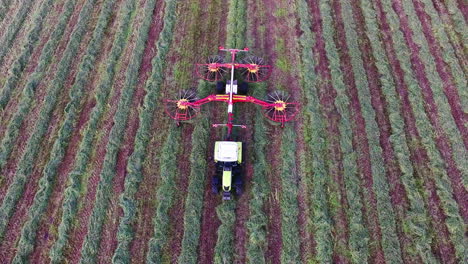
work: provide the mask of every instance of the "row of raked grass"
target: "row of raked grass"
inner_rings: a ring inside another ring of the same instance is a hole
[[[2,23],[7,13],[10,8],[12,1],[13,0],[2,0],[0,3],[0,23]]]
[[[88,0],[80,14],[79,20],[71,36],[63,56],[58,64],[58,70],[48,89],[48,92],[46,96],[37,121],[18,164],[18,167],[13,181],[9,187],[0,209],[0,235],[3,236],[9,220],[14,211],[17,202],[23,194],[25,185],[31,174],[34,167],[34,162],[40,149],[41,143],[48,129],[52,113],[55,108],[59,95],[62,90],[65,81],[71,68],[69,66],[72,60],[76,56],[81,40],[88,28],[89,14],[95,5],[95,0]]]
[[[14,143],[18,136],[22,124],[27,115],[28,115],[35,100],[36,90],[42,80],[54,57],[54,52],[63,34],[76,5],[76,1],[70,0],[65,3],[64,10],[56,27],[41,52],[38,64],[34,70],[34,72],[29,75],[18,102],[17,110],[12,116],[7,126],[4,137],[2,138],[0,146],[0,169],[4,168],[15,145]],[[5,104],[0,108],[4,108]]]
[[[139,71],[141,64],[150,26],[152,21],[153,11],[156,5],[156,0],[150,0],[145,3],[145,7],[142,16],[142,24],[138,30],[136,43],[132,55],[132,59],[125,72],[125,82],[119,100],[116,113],[113,118],[113,126],[110,132],[105,155],[98,185],[93,209],[90,217],[88,223],[86,236],[81,251],[81,256],[80,263],[92,263],[96,261],[97,256],[101,240],[102,230],[106,216],[107,209],[112,192],[112,182],[116,173],[116,167],[117,155],[120,149],[123,139],[131,107],[136,85],[138,81]]]
[[[379,38],[380,32],[375,12],[369,2],[360,0],[360,6],[363,13],[366,31],[367,36],[371,45],[373,58],[377,61],[375,64],[381,76],[380,78],[381,88],[387,105],[387,109],[392,109],[392,113],[388,115],[391,126],[391,133],[390,140],[400,167],[402,182],[405,188],[410,207],[405,219],[406,225],[405,232],[409,234],[416,249],[416,253],[420,256],[424,263],[436,263],[431,248],[431,241],[429,231],[429,226],[428,213],[426,209],[422,195],[418,191],[417,183],[414,177],[415,171],[411,162],[409,148],[405,139],[405,124],[402,115],[402,107],[397,94],[394,88],[395,84],[392,75],[390,63],[385,56],[385,51]],[[349,0],[343,1],[343,9],[350,7]]]
[[[429,165],[432,171],[431,177],[435,182],[437,189],[437,194],[441,201],[442,206],[447,218],[446,222],[452,242],[455,246],[457,257],[461,259],[465,256],[465,251],[466,237],[464,237],[464,224],[459,212],[458,205],[453,198],[453,190],[447,175],[446,168],[434,141],[436,136],[424,108],[424,101],[417,81],[411,67],[411,62],[408,54],[411,54],[401,31],[393,31],[392,37],[393,45],[395,48],[397,58],[405,75],[404,76],[405,82],[409,90],[409,99],[415,116],[417,129],[421,137],[421,142],[427,152],[429,160]],[[383,8],[391,28],[400,28],[400,24],[397,15],[392,8],[391,3],[387,1],[382,1]]]
[[[419,0],[423,3],[425,12],[430,18],[434,36],[437,40],[442,52],[442,57],[445,62],[450,68],[452,75],[460,96],[462,109],[466,112],[468,112],[468,89],[465,88],[468,87],[467,81],[467,77],[458,61],[453,47],[447,34],[453,31],[447,32],[442,21],[434,7],[432,1],[426,0]]]
[[[194,128],[191,138],[192,149],[190,155],[190,171],[187,196],[185,200],[184,225],[184,232],[181,243],[181,252],[178,258],[178,263],[197,263],[198,259],[198,248],[200,240],[202,212],[204,195],[205,181],[207,173],[207,163],[206,159],[207,147],[207,143],[209,139],[209,123],[207,115],[204,115],[195,121]],[[200,80],[197,89],[198,98],[205,98],[212,90],[214,86],[205,81]],[[209,7],[210,12],[221,5],[221,1],[212,1]],[[219,27],[219,23],[213,23],[210,19],[208,30],[214,31]],[[194,23],[190,30],[191,33],[196,35],[199,27],[199,23]],[[199,14],[200,10],[200,6],[196,5],[191,8],[195,14]],[[196,39],[188,39],[185,45],[190,46]],[[182,59],[190,57],[188,53],[181,51],[184,55]],[[210,107],[208,104],[203,111],[209,114],[210,110],[205,109]],[[186,82],[183,78],[181,84]],[[208,47],[210,51],[214,47]],[[190,75],[189,68],[186,69]],[[211,18],[216,20],[220,18]],[[201,53],[206,54],[206,51]]]
[[[315,44],[315,37],[311,32],[312,24],[308,5],[306,1],[298,1],[297,7],[301,30],[305,33],[299,39],[301,50],[301,84],[306,101],[303,112],[304,128],[304,140],[308,149],[312,151],[310,163],[305,164],[304,173],[306,179],[311,178],[310,184],[311,192],[310,202],[311,207],[312,230],[316,244],[316,248],[314,261],[321,263],[331,263],[332,257],[333,247],[331,243],[331,233],[332,225],[327,200],[328,200],[327,183],[327,169],[324,157],[326,158],[327,144],[325,124],[326,122],[323,117],[323,110],[320,105],[317,77],[314,68],[316,64],[312,49]]]
[[[152,59],[152,73],[146,84],[145,89],[147,93],[144,99],[143,108],[139,115],[139,127],[135,139],[134,146],[134,151],[130,157],[127,166],[127,175],[125,179],[125,188],[120,197],[120,204],[124,213],[120,220],[117,236],[118,244],[112,260],[115,263],[126,262],[130,261],[130,242],[134,239],[133,226],[136,216],[137,203],[135,196],[143,177],[142,172],[142,167],[147,151],[147,146],[150,140],[152,124],[153,124],[153,113],[157,106],[156,102],[160,94],[160,89],[164,78],[163,74],[166,66],[166,57],[172,42],[175,19],[175,3],[170,2],[165,8],[164,27],[156,44],[157,50],[156,56]]]
[[[33,50],[37,45],[43,29],[44,21],[46,21],[46,17],[54,3],[54,0],[48,0],[43,2],[40,9],[37,14],[35,14],[32,24],[33,25],[28,31],[26,40],[22,47],[21,51],[13,63],[9,71],[8,77],[0,93],[0,109],[4,109],[10,99],[11,94],[16,87],[17,84],[20,79],[23,72],[33,52]],[[0,65],[2,60],[0,58]]]
[[[352,69],[358,94],[359,102],[361,106],[361,111],[365,121],[365,128],[369,145],[373,183],[373,190],[377,199],[377,210],[379,223],[382,231],[382,247],[386,260],[390,262],[402,262],[400,245],[396,230],[395,216],[389,194],[389,187],[387,182],[383,158],[379,140],[380,135],[375,116],[375,112],[371,104],[369,87],[364,69],[355,29],[350,23],[351,21],[344,22],[347,43],[350,53]],[[324,30],[324,35],[331,43],[335,32],[332,23],[329,5],[326,1],[322,1],[321,8],[323,12]],[[339,73],[339,63],[333,59],[333,55],[330,54],[329,61],[333,78],[334,73]],[[335,54],[338,51],[334,50]]]
[[[438,120],[446,135],[451,146],[452,153],[452,157],[461,173],[464,177],[462,179],[464,183],[468,183],[468,165],[466,161],[468,158],[466,149],[463,143],[462,136],[455,123],[447,97],[444,93],[444,82],[439,75],[435,66],[436,64],[432,53],[430,52],[428,42],[423,33],[421,23],[414,9],[414,4],[410,2],[402,2],[403,11],[408,15],[409,26],[413,33],[413,37],[418,40],[419,50],[419,57],[424,65],[426,74],[438,112]],[[461,203],[464,200],[463,195],[455,192],[455,196]],[[466,81],[464,87],[466,90]],[[451,186],[455,189],[457,186]],[[452,183],[457,184],[453,180]]]
[[[8,28],[6,30],[3,35],[2,41],[2,45],[0,45],[0,64],[2,64],[5,56],[10,49],[18,33],[22,27],[29,13],[34,1],[32,0],[26,0],[22,2],[20,7],[18,11],[15,15],[13,19],[9,24]],[[47,6],[46,8],[51,7]]]
[[[50,258],[53,263],[60,263],[63,259],[63,250],[67,243],[69,232],[77,213],[82,179],[88,165],[93,148],[99,124],[107,108],[110,91],[111,91],[118,63],[129,40],[131,26],[135,16],[136,4],[133,0],[127,0],[121,11],[116,36],[113,42],[111,50],[106,63],[106,66],[95,94],[96,104],[92,111],[87,125],[82,134],[81,142],[77,151],[77,156],[72,171],[68,174],[69,182],[64,192],[64,196],[62,204],[62,211],[63,211],[58,229],[58,236],[56,241],[49,254]]]
[[[190,263],[195,264],[198,260],[198,247],[200,239],[203,202],[205,185],[205,179],[207,172],[207,163],[206,159],[207,147],[207,143],[209,139],[209,124],[207,115],[204,115],[195,123],[192,135],[192,148],[190,156],[190,174],[189,178],[188,191],[185,202],[184,223],[184,233],[181,246],[181,252],[178,258],[179,263]],[[198,95],[201,97],[207,96],[213,87],[204,81],[200,81],[198,88]]]
[[[17,246],[17,251],[14,262],[20,263],[25,261],[34,248],[36,233],[43,213],[46,210],[53,187],[58,168],[65,155],[67,147],[75,126],[80,109],[82,98],[89,80],[89,74],[94,68],[98,53],[102,45],[104,33],[106,32],[114,7],[115,0],[107,0],[101,10],[92,38],[82,59],[73,85],[69,92],[70,99],[65,108],[64,115],[64,120],[53,145],[49,159],[42,172],[42,177],[39,181],[39,188],[35,196],[34,201],[28,211],[28,219],[23,226],[19,243]]]

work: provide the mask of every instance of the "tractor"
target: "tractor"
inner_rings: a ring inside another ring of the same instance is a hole
[[[283,128],[285,122],[291,121],[297,114],[299,107],[298,103],[290,102],[290,97],[284,92],[271,92],[264,101],[248,95],[249,83],[261,82],[265,80],[271,75],[272,67],[264,63],[264,59],[254,56],[245,56],[240,61],[236,58],[238,53],[249,53],[249,48],[239,49],[227,49],[219,46],[219,51],[230,52],[230,62],[225,63],[223,56],[218,55],[209,57],[205,64],[196,64],[197,75],[209,82],[216,82],[216,93],[199,100],[194,90],[180,91],[176,99],[165,99],[165,107],[166,113],[179,124],[194,118],[200,111],[201,105],[215,101],[227,102],[227,124],[212,124],[213,127],[227,126],[227,133],[224,141],[215,141],[214,158],[216,172],[212,179],[212,193],[222,193],[223,200],[230,200],[234,192],[239,196],[243,191],[243,177],[242,173],[243,161],[242,155],[243,143],[232,139],[232,131],[235,126],[246,130],[246,125],[234,124],[233,108],[235,103],[244,102],[257,104],[261,106],[265,117],[274,122],[280,123]],[[235,79],[235,70],[239,70],[241,79]],[[229,72],[229,79],[224,81],[225,77]]]

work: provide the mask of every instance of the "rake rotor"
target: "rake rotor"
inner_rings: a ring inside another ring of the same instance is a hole
[[[192,104],[198,100],[198,98],[196,94],[195,89],[185,90],[179,91],[175,100],[167,99],[165,101],[165,110],[168,115],[173,119],[177,121],[186,121],[191,119],[195,117],[199,112],[199,106]]]
[[[282,123],[290,121],[296,116],[299,111],[299,104],[294,102],[290,102],[290,96],[285,92],[279,91],[275,91],[268,94],[266,99],[267,105],[263,107],[264,116],[273,121],[276,122]]]
[[[202,78],[208,81],[218,81],[223,79],[224,75],[227,71],[227,69],[223,67],[224,61],[223,57],[218,55],[215,55],[208,58],[205,64],[197,64],[196,66],[197,74]]]
[[[245,81],[250,82],[260,82],[264,81],[270,77],[271,73],[271,66],[265,64],[263,59],[259,57],[253,56],[248,56],[242,60],[242,64],[244,65],[245,69],[243,69],[242,74],[243,77]]]

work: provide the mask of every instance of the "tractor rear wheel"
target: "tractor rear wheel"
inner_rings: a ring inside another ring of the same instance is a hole
[[[241,95],[247,95],[248,91],[248,83],[246,82],[242,82],[239,87],[238,90],[238,94]]]
[[[212,193],[217,194],[219,193],[221,182],[219,177],[217,176],[219,175],[215,175],[214,177],[213,175],[212,182]]]
[[[218,81],[216,87],[216,94],[225,94],[225,83],[221,81]]]
[[[243,181],[241,172],[241,168],[239,168],[234,171],[234,173],[233,186],[237,195],[241,195],[243,192]]]

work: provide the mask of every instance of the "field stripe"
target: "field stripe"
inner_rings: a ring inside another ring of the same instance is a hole
[[[208,115],[203,114],[201,118],[196,119],[192,129],[190,124],[185,125],[183,135],[185,135],[183,142],[185,150],[192,150],[184,155],[178,156],[187,161],[180,160],[180,174],[179,181],[187,181],[178,183],[180,192],[183,192],[178,205],[172,209],[174,225],[174,237],[169,246],[167,255],[171,255],[171,261],[181,263],[199,263],[199,259],[197,247],[200,243],[203,203],[203,195],[205,188],[205,177],[211,182],[210,175],[207,170],[209,161],[207,161],[207,146],[209,131]],[[208,7],[204,10],[201,8],[209,3],[203,1],[197,6],[192,5],[191,9],[195,17],[203,17],[209,15],[204,22],[188,20],[184,23],[189,23],[187,31],[192,33],[179,40],[182,44],[180,58],[175,68],[185,73],[176,79],[178,87],[184,87],[189,85],[188,81],[192,79],[191,70],[195,59],[201,59],[211,51],[215,51],[218,44],[225,41],[223,35],[210,36],[210,32],[225,32],[227,22],[219,15],[224,13],[227,8],[221,1],[211,1]],[[198,84],[197,94],[200,99],[213,92],[214,87],[201,79]],[[202,111],[209,114],[212,110],[212,106],[206,105]],[[199,34],[204,32],[209,33],[200,38]],[[185,212],[180,214],[181,208],[185,208]],[[193,53],[202,55],[194,58]],[[181,31],[188,26],[182,26]],[[185,200],[182,198],[186,191]],[[210,211],[214,208],[205,208]],[[195,53],[193,50],[195,45]]]
[[[185,203],[184,222],[184,235],[181,244],[182,249],[178,259],[178,263],[198,263],[198,253],[197,248],[199,244],[201,229],[201,223],[204,192],[204,185],[207,169],[206,152],[207,154],[207,145],[209,130],[209,123],[207,117],[203,116],[195,125],[192,135],[192,150],[190,156],[190,171],[188,191]],[[202,80],[198,87],[198,93],[200,97],[209,94],[212,87]]]
[[[379,144],[379,139],[380,134],[375,119],[375,114],[370,99],[371,97],[368,84],[361,57],[361,53],[359,49],[355,30],[351,21],[344,23],[346,36],[347,45],[350,53],[350,61],[354,76],[354,84],[351,84],[349,91],[352,100],[351,107],[356,112],[362,114],[365,124],[365,129],[369,150],[365,147],[365,152],[370,151],[370,162],[372,174],[372,184],[377,200],[377,211],[382,232],[382,247],[386,261],[396,263],[402,261],[399,241],[396,235],[396,227],[395,218],[389,195],[389,188],[386,180],[382,154],[382,149]],[[333,30],[331,24],[331,20],[326,19],[330,16],[330,12],[328,2],[321,5],[325,14],[323,17],[325,32],[329,32],[333,37]],[[331,67],[337,61],[330,59]],[[362,122],[356,119],[357,125]],[[338,65],[334,67],[338,70]],[[332,70],[332,77],[334,72]]]
[[[425,0],[412,1],[416,12],[420,19],[422,28],[428,41],[429,47],[432,54],[433,54],[437,64],[437,69],[444,83],[449,78],[449,83],[444,85],[445,94],[451,104],[457,104],[457,107],[462,108],[458,114],[461,116],[462,121],[461,125],[456,123],[465,140],[465,145],[468,149],[467,129],[463,125],[463,112],[468,113],[468,106],[467,75],[462,69],[463,63],[467,64],[468,62],[464,58],[459,65],[456,55],[456,53],[450,42],[449,38],[444,27],[444,23],[440,18],[431,1]],[[454,109],[452,107],[452,113],[457,122]],[[458,96],[459,92],[462,96]],[[466,117],[464,121],[468,121]],[[460,102],[461,98],[464,100]]]
[[[379,37],[379,31],[375,12],[367,1],[361,1],[361,7],[365,19],[366,33],[372,48],[372,57],[376,60],[375,64],[381,76],[380,81],[381,89],[387,103],[387,109],[392,110],[389,119],[391,134],[389,140],[393,147],[395,155],[398,161],[400,177],[406,191],[406,196],[409,203],[409,211],[401,222],[407,222],[409,226],[408,234],[413,237],[411,241],[419,252],[421,258],[424,263],[435,263],[434,257],[431,251],[431,240],[429,236],[429,231],[427,215],[427,211],[425,207],[423,198],[418,190],[414,176],[414,169],[411,163],[409,149],[405,140],[404,121],[401,115],[403,108],[398,100],[398,95],[394,89],[395,83],[393,79],[389,62],[385,56],[385,51],[382,46]]]
[[[426,149],[432,174],[424,175],[429,177],[426,181],[430,196],[430,205],[434,206],[438,201],[431,199],[435,197],[435,190],[430,186],[437,186],[437,194],[443,202],[442,206],[446,215],[447,219],[446,223],[450,223],[450,236],[455,244],[463,245],[463,235],[463,221],[459,213],[457,204],[452,197],[453,192],[446,172],[444,164],[439,154],[434,142],[435,135],[424,109],[424,103],[416,80],[410,67],[411,63],[408,54],[411,54],[405,43],[403,33],[399,31],[393,31],[391,40],[395,50],[397,58],[400,63],[401,70],[404,72],[403,77],[407,85],[409,101],[413,110],[415,117],[417,129],[421,136],[421,142]],[[393,10],[389,2],[384,2],[383,7],[381,1],[377,1],[376,5],[378,12],[382,12],[382,6],[386,13],[390,28],[399,28],[398,16]],[[445,258],[451,258],[450,250],[450,246],[445,244],[443,249],[447,251],[440,255]],[[434,212],[434,217],[437,217],[438,221],[443,221],[443,216],[437,213],[437,207],[431,207],[431,213]],[[442,239],[446,236],[438,236]],[[440,228],[439,232],[444,232]]]
[[[27,222],[23,225],[17,253],[13,262],[21,262],[26,261],[33,249],[36,236],[36,232],[42,215],[47,206],[59,165],[63,159],[80,109],[81,101],[85,87],[88,83],[89,75],[93,68],[97,57],[98,51],[101,47],[103,37],[111,16],[115,0],[110,0],[105,2],[98,19],[97,25],[94,29],[92,38],[82,59],[74,83],[69,92],[70,100],[65,108],[65,119],[62,124],[58,136],[54,142],[49,160],[42,171],[43,175],[39,182],[39,189],[35,196],[33,204],[29,209]]]
[[[305,85],[313,86],[317,93],[317,98],[321,105],[312,110],[314,116],[319,116],[323,114],[328,121],[315,117],[311,117],[312,130],[317,127],[319,134],[328,132],[327,139],[319,137],[312,132],[308,132],[314,143],[309,143],[311,152],[318,152],[317,156],[313,155],[312,172],[312,196],[310,201],[313,224],[312,223],[313,232],[316,243],[316,261],[323,263],[330,263],[334,261],[345,261],[341,252],[334,252],[333,246],[335,234],[335,229],[332,225],[335,219],[341,225],[340,216],[343,212],[335,216],[341,209],[337,206],[340,202],[338,188],[334,179],[351,176],[353,167],[347,167],[341,172],[339,168],[341,167],[339,154],[341,146],[345,149],[350,146],[346,140],[350,128],[345,132],[342,127],[350,124],[342,109],[337,109],[333,100],[337,100],[346,107],[346,97],[342,97],[343,87],[339,85],[341,74],[330,75],[328,55],[334,52],[331,40],[325,31],[327,19],[319,8],[323,3],[316,1],[311,3],[310,8],[313,20],[312,29],[315,34],[315,39],[308,40],[309,44],[313,43],[313,52],[317,53],[317,61],[310,61],[318,75],[313,77],[320,78],[312,82],[306,79]],[[336,234],[338,241],[338,251],[346,250],[341,244],[343,239],[340,235]],[[355,158],[346,151],[344,159]],[[317,165],[317,159],[327,160],[324,164]],[[336,93],[333,91],[332,82],[340,96],[335,97]],[[310,104],[314,104],[315,98],[307,98]],[[346,230],[343,230],[344,240],[346,240]],[[338,113],[344,117],[340,119]]]
[[[1,45],[0,46],[0,64],[2,64],[4,57],[10,48],[13,43],[25,20],[33,4],[33,0],[26,0],[22,2],[21,7],[15,15],[14,19],[10,23],[8,28],[5,32],[2,37],[3,37],[0,41]]]
[[[0,212],[0,234],[4,234],[5,228],[13,212],[14,206],[22,194],[28,177],[32,171],[34,162],[38,153],[40,144],[44,136],[47,131],[52,111],[54,110],[57,99],[63,85],[63,81],[67,75],[70,69],[69,65],[71,60],[75,56],[82,38],[87,28],[86,26],[89,16],[88,14],[94,5],[94,0],[89,0],[82,10],[78,24],[73,32],[63,58],[60,60],[57,74],[50,86],[51,86],[45,100],[45,104],[40,113],[39,119],[29,140],[18,165],[16,176],[11,184],[3,201]]]
[[[457,129],[450,111],[449,104],[442,90],[442,81],[437,74],[426,74],[424,72],[435,73],[433,58],[428,50],[428,46],[422,34],[422,30],[412,5],[406,2],[401,6],[399,1],[393,0],[393,7],[400,17],[401,29],[412,53],[411,57],[415,74],[419,81],[423,98],[425,102],[425,107],[430,122],[434,128],[437,135],[435,142],[445,164],[450,181],[451,180],[455,198],[458,203],[461,216],[468,222],[468,207],[464,202],[468,197],[468,192],[460,183],[468,185],[468,165],[465,163],[468,158],[461,135]],[[403,11],[409,13],[409,21],[402,15]],[[420,40],[419,46],[415,41]],[[411,29],[414,35],[414,39],[411,34]]]
[[[245,242],[245,258],[242,262],[254,264],[260,264],[265,263],[265,253],[267,249],[267,233],[268,219],[264,207],[266,205],[270,187],[267,176],[268,165],[266,157],[267,133],[266,124],[261,110],[258,108],[252,116],[252,138],[253,146],[250,148],[251,152],[248,158],[256,161],[251,165],[253,171],[249,171],[251,174],[251,186],[248,203],[248,217],[244,224],[247,231],[247,236]],[[246,47],[261,48],[260,41],[262,40],[256,35],[258,28],[259,17],[256,11],[257,5],[251,4],[249,0],[247,3],[247,12],[246,16],[248,21],[246,33]],[[257,98],[265,98],[267,86],[265,82],[251,85],[253,91],[252,95]],[[250,184],[245,179],[245,185]]]
[[[451,44],[453,47],[457,58],[459,62],[463,69],[465,75],[468,75],[468,66],[467,55],[464,51],[464,46],[461,42],[460,36],[453,30],[452,21],[445,5],[440,1],[434,1],[432,5],[425,7],[428,8],[434,8],[438,11],[433,14],[428,15],[434,15],[438,12],[438,19],[440,19],[444,28],[450,39]]]
[[[442,21],[434,21],[433,26],[436,26],[437,33],[433,33],[430,23],[430,19],[427,13],[432,15],[432,17],[437,18],[436,11],[432,9],[425,13],[424,10],[424,6],[427,7],[427,2],[425,5],[419,1],[413,1],[414,9],[420,20],[422,29],[427,40],[429,50],[435,61],[435,65],[441,79],[444,94],[447,98],[454,121],[461,135],[466,148],[468,148],[468,129],[465,125],[465,122],[468,122],[468,117],[464,117],[467,111],[468,114],[468,102],[460,102],[459,90],[462,95],[468,92],[466,88],[467,84],[466,77],[457,62],[451,46],[448,42],[447,36],[441,26]],[[465,95],[460,98],[468,99]],[[439,43],[435,38],[436,35],[438,37]],[[463,110],[466,107],[466,111]]]
[[[146,258],[146,263],[162,263],[162,251],[168,240],[169,228],[169,209],[173,204],[175,188],[173,182],[176,178],[178,161],[177,157],[180,152],[181,129],[169,129],[167,138],[162,146],[160,166],[160,170],[161,184],[158,186],[156,211],[153,220],[153,225],[154,233],[149,242]],[[126,263],[119,260],[118,263]]]
[[[123,138],[133,97],[136,89],[135,89],[138,79],[138,72],[140,68],[146,40],[147,40],[149,28],[152,20],[153,11],[155,7],[155,1],[148,1],[145,6],[142,25],[138,30],[138,37],[136,46],[133,52],[133,58],[125,73],[125,80],[124,89],[118,103],[117,111],[113,119],[115,124],[110,131],[109,141],[106,147],[106,152],[96,194],[95,202],[89,222],[88,228],[81,252],[80,263],[90,263],[96,261],[98,251],[101,240],[101,233],[106,215],[104,212],[108,209],[110,195],[110,191],[116,171],[116,165],[117,157]]]
[[[331,243],[334,244],[333,255],[333,262],[341,262],[346,263],[349,261],[345,255],[348,250],[349,232],[346,214],[347,204],[346,189],[344,185],[345,178],[356,172],[356,167],[344,166],[343,161],[344,156],[355,159],[355,156],[350,156],[347,148],[351,146],[351,124],[349,121],[349,99],[345,92],[345,86],[343,82],[341,70],[339,68],[339,57],[332,36],[333,30],[330,18],[331,13],[323,13],[323,9],[321,10],[317,9],[317,17],[320,16],[320,20],[316,22],[315,30],[317,33],[317,40],[313,51],[318,54],[316,69],[319,79],[317,83],[321,104],[327,120],[328,153],[325,158],[328,169],[328,203],[331,222],[335,224],[332,229],[332,239]],[[317,241],[317,246],[323,242]],[[320,2],[316,5],[325,5]]]
[[[1,90],[0,99],[0,109],[4,109],[7,103],[9,102],[12,91],[16,86],[24,70],[27,65],[29,59],[32,54],[34,49],[38,42],[43,28],[43,23],[45,20],[46,15],[50,10],[53,4],[54,0],[48,0],[43,2],[37,14],[35,14],[33,22],[33,26],[28,32],[27,39],[22,48],[21,52],[9,70],[9,76]],[[2,64],[2,60],[0,55],[0,64]]]
[[[14,141],[17,137],[19,133],[19,130],[24,119],[30,111],[33,102],[35,98],[36,89],[44,75],[53,58],[53,52],[57,46],[61,37],[64,32],[69,19],[73,12],[76,1],[71,1],[71,0],[66,3],[65,11],[51,37],[47,42],[43,50],[39,59],[39,63],[28,79],[23,90],[17,110],[10,120],[1,143],[0,150],[0,170],[4,169],[12,151]]]
[[[453,22],[452,24],[454,29],[460,36],[462,40],[462,42],[465,48],[465,52],[468,48],[468,29],[466,21],[468,18],[468,13],[466,13],[467,8],[467,4],[462,5],[463,9],[464,9],[462,13],[455,1],[457,0],[444,0],[444,2],[448,11],[448,12],[451,16]]]
[[[126,169],[129,157],[134,150],[134,144],[137,131],[140,125],[140,120],[138,116],[140,111],[140,107],[144,104],[145,90],[145,84],[150,76],[153,68],[151,63],[157,51],[155,47],[163,24],[164,4],[157,5],[153,12],[151,19],[151,25],[148,34],[148,38],[146,42],[142,61],[139,72],[138,80],[135,93],[133,97],[123,140],[121,144],[120,149],[117,155],[116,172],[112,184],[112,195],[110,198],[110,204],[107,209],[106,216],[101,237],[98,259],[98,263],[104,263],[111,259],[118,244],[117,235],[119,224],[119,219],[124,214],[119,205],[119,196],[123,193],[125,186],[124,186],[127,173]]]
[[[12,2],[12,0],[2,0],[0,3],[0,23],[2,22],[6,15],[9,9]]]
[[[139,127],[136,133],[135,142],[135,150],[130,157],[127,166],[127,175],[125,179],[125,187],[124,191],[120,196],[120,205],[124,213],[120,220],[117,236],[118,244],[112,259],[113,263],[126,262],[130,260],[130,243],[133,238],[132,226],[135,216],[135,195],[142,177],[141,167],[147,151],[146,146],[149,141],[152,124],[152,116],[157,104],[155,103],[159,96],[160,87],[163,81],[163,75],[165,67],[165,59],[172,42],[172,35],[175,22],[175,15],[176,5],[175,1],[166,1],[166,5],[164,13],[164,27],[160,33],[160,36],[156,44],[156,55],[151,62],[152,66],[152,71],[150,76],[145,85],[146,94],[144,100],[142,110],[139,115]],[[171,156],[172,153],[165,151],[169,146],[165,146],[161,154]],[[161,173],[168,173],[163,171],[164,166],[161,161]],[[176,151],[178,146],[173,146]],[[169,143],[175,144],[174,140]]]
[[[67,240],[68,232],[71,227],[71,223],[75,216],[77,211],[77,206],[78,196],[81,184],[81,175],[83,175],[89,161],[94,140],[95,133],[102,116],[106,108],[109,94],[114,80],[115,72],[117,68],[117,64],[123,52],[123,50],[127,42],[131,23],[132,14],[135,9],[135,5],[134,1],[127,1],[121,15],[118,32],[119,32],[113,43],[104,75],[97,89],[96,96],[96,105],[93,109],[86,127],[83,133],[82,140],[77,151],[77,157],[74,164],[74,169],[68,175],[70,182],[68,186],[65,190],[62,206],[63,211],[60,224],[58,228],[59,232],[58,237],[51,250],[50,255],[52,262],[60,262],[63,256],[63,248]]]
[[[377,13],[378,20],[381,22],[381,30],[378,32],[383,32],[383,42],[391,66],[394,74],[397,91],[400,97],[402,109],[402,113],[405,122],[407,134],[411,141],[408,146],[413,160],[416,172],[422,179],[424,187],[429,191],[422,193],[426,195],[428,209],[432,217],[432,227],[437,234],[437,242],[435,245],[437,253],[445,260],[454,258],[454,249],[450,242],[444,239],[449,236],[447,228],[444,224],[445,216],[440,206],[440,201],[436,193],[434,180],[430,176],[432,173],[429,168],[428,163],[429,163],[426,151],[421,146],[419,133],[416,127],[416,119],[412,110],[405,78],[415,85],[413,77],[405,77],[406,74],[412,75],[410,67],[400,63],[398,59],[398,55],[405,56],[403,52],[397,54],[393,44],[403,45],[403,41],[394,43],[391,31],[390,26],[384,13],[380,2],[377,2],[376,8],[376,12],[371,8],[365,8],[362,10],[369,11],[369,18],[372,14]],[[367,3],[368,7],[373,4]]]

